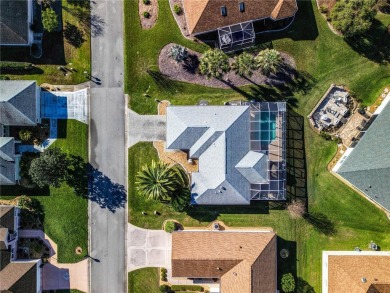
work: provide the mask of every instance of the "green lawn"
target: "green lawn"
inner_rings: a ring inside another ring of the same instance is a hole
[[[18,47],[1,47],[0,56],[1,61],[23,61],[35,64],[36,68],[35,72],[15,74],[3,74],[12,79],[18,79],[37,80],[38,84],[44,83],[59,84],[78,84],[87,81],[84,75],[84,71],[90,71],[90,25],[86,23],[89,12],[89,8],[79,8],[68,3],[67,0],[62,1],[62,15],[63,31],[54,33],[44,33],[43,46],[43,56],[39,59],[35,59],[29,56],[29,48]],[[70,35],[76,35],[81,37],[75,42],[76,46],[71,44],[63,34],[70,31]],[[67,68],[74,68],[76,71],[65,76],[63,71],[58,69],[59,65],[67,65]]]
[[[129,280],[128,289],[128,293],[157,293],[161,292],[159,289],[159,279],[158,268],[146,268],[144,269],[140,269],[132,272],[128,274],[128,282]]]
[[[24,194],[31,195],[41,203],[44,211],[44,231],[58,244],[58,255],[55,257],[61,262],[76,262],[82,260],[83,255],[87,254],[88,242],[88,223],[87,200],[81,197],[76,196],[71,188],[64,183],[60,188],[52,188],[43,191],[29,190],[16,187],[6,188],[2,188],[1,192],[2,198],[6,199],[12,196],[20,195]],[[66,153],[82,157],[87,162],[87,125],[75,120],[64,120],[59,123],[59,134],[67,137],[58,139],[51,147],[58,147]],[[82,248],[83,252],[80,256],[75,253],[75,249],[78,245]]]
[[[125,28],[126,92],[131,96],[130,107],[140,113],[155,113],[157,108],[153,98],[168,99],[174,104],[194,104],[201,99],[205,99],[214,104],[220,104],[224,101],[244,94],[246,98],[277,99],[293,96],[295,100],[290,113],[299,125],[290,122],[288,156],[289,171],[288,190],[292,197],[308,196],[310,216],[306,219],[292,220],[287,213],[277,205],[258,203],[250,207],[230,207],[224,208],[208,207],[195,207],[190,209],[187,214],[174,212],[169,206],[142,198],[134,188],[135,175],[142,165],[158,157],[152,145],[148,143],[142,143],[132,147],[129,151],[129,221],[138,226],[159,229],[166,218],[176,218],[186,226],[204,226],[216,218],[231,226],[272,226],[281,238],[280,246],[296,247],[297,263],[292,265],[282,262],[279,266],[280,271],[292,270],[298,276],[298,287],[303,290],[305,286],[319,292],[321,287],[321,250],[352,250],[356,245],[366,250],[368,243],[372,240],[378,243],[383,250],[390,250],[390,226],[385,214],[345,185],[327,171],[327,164],[336,151],[336,143],[329,141],[325,141],[310,129],[306,116],[332,83],[343,84],[349,88],[367,105],[374,101],[385,86],[390,85],[390,67],[386,60],[378,60],[359,47],[353,48],[340,37],[333,34],[329,29],[324,19],[318,12],[314,1],[299,1],[299,11],[295,22],[287,31],[276,34],[258,36],[261,42],[289,54],[295,58],[298,70],[304,78],[300,81],[283,89],[278,89],[262,86],[248,86],[238,90],[216,90],[188,84],[163,80],[154,81],[146,72],[147,68],[157,71],[157,61],[159,50],[166,44],[172,41],[202,52],[208,47],[190,42],[181,36],[168,7],[168,1],[159,2],[159,21],[153,29],[146,31],[141,30],[137,14],[137,2],[125,0]],[[384,25],[388,25],[390,20],[388,15],[379,14],[376,19]],[[377,53],[388,53],[386,47],[382,44],[371,48]],[[136,276],[144,286],[148,285],[140,271]],[[142,94],[150,85],[149,93],[153,99],[145,98]],[[161,216],[154,216],[153,210],[159,211]],[[149,214],[143,217],[142,210]],[[375,29],[381,25],[377,23]]]

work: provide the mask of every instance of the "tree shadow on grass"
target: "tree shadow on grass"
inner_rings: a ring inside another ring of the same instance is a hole
[[[67,22],[66,23],[64,30],[64,36],[68,43],[75,47],[76,48],[80,48],[85,41],[83,32],[76,26]]]
[[[277,236],[277,271],[278,287],[281,282],[282,276],[285,274],[291,273],[296,279],[297,269],[297,245],[295,241],[289,241]],[[287,257],[283,258],[280,253],[282,250],[286,250],[288,255]]]
[[[180,84],[170,79],[165,75],[158,71],[147,69],[147,72],[156,84],[159,89],[164,92],[168,94],[174,94],[180,91],[182,87]]]
[[[80,6],[75,6],[71,8],[69,7],[64,7],[62,8],[73,16],[76,17],[79,22],[80,26],[86,33],[91,34],[92,37],[95,37],[103,35],[104,31],[105,22],[103,18],[98,15],[93,14],[92,15],[88,9],[84,9]]]
[[[101,208],[106,208],[114,214],[117,209],[124,208],[127,201],[127,196],[125,188],[123,185],[113,182],[110,178],[97,169],[95,169],[92,165],[88,164],[89,183],[88,186],[89,190],[88,199],[95,202],[99,204]]]
[[[334,224],[325,214],[318,212],[314,212],[310,213],[307,213],[304,217],[305,220],[314,227],[314,229],[323,234],[328,236],[332,236],[337,234],[337,230]]]
[[[69,165],[67,174],[66,178],[66,182],[69,186],[73,188],[76,195],[86,198],[88,197],[88,165],[82,157],[78,156],[70,155],[69,158]]]
[[[369,31],[363,35],[352,38],[346,39],[346,41],[350,47],[360,54],[373,61],[382,64],[390,62],[390,34],[387,29],[388,28],[375,18],[373,24]]]
[[[296,293],[315,293],[315,290],[313,286],[312,286],[306,281],[300,277],[299,276],[296,280]]]

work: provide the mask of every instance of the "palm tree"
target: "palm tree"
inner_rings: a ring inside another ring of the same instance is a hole
[[[246,52],[243,52],[243,53],[235,57],[234,56],[234,61],[232,65],[232,69],[236,72],[235,73],[241,76],[252,76],[254,70],[257,68],[254,59],[253,55]]]
[[[229,61],[228,57],[225,53],[218,49],[213,49],[215,50],[209,50],[204,53],[200,60],[199,69],[200,69],[200,73],[207,76],[207,78],[215,77],[216,78],[221,78],[225,72],[226,73],[229,69]]]
[[[138,173],[136,178],[137,190],[142,194],[148,198],[156,200],[165,200],[169,199],[171,195],[177,188],[177,172],[166,164],[160,161],[158,162],[152,161],[151,165],[145,165]]]
[[[272,73],[276,73],[280,68],[282,64],[282,58],[280,54],[277,50],[273,49],[266,49],[264,50],[259,52],[255,59],[256,62],[258,67],[264,73],[262,74],[268,75]]]

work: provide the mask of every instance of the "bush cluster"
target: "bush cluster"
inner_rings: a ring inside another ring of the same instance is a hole
[[[204,288],[202,286],[196,285],[172,285],[171,288],[171,290],[176,291],[193,291],[204,292]]]
[[[167,269],[165,268],[161,268],[161,281],[162,281],[166,282],[167,280]]]

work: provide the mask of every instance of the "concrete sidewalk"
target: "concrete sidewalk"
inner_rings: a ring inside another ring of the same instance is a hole
[[[129,272],[140,268],[149,267],[164,267],[169,270],[171,266],[171,257],[172,235],[162,230],[152,230],[139,228],[128,223],[128,257],[127,268]]]
[[[58,263],[57,258],[57,244],[47,235],[41,230],[19,230],[19,238],[39,238],[44,241],[47,246],[50,247],[50,257],[48,263],[45,264],[42,269],[42,289],[45,290],[72,289],[76,289],[85,292],[89,292],[88,275],[88,260],[86,259],[77,263]]]

